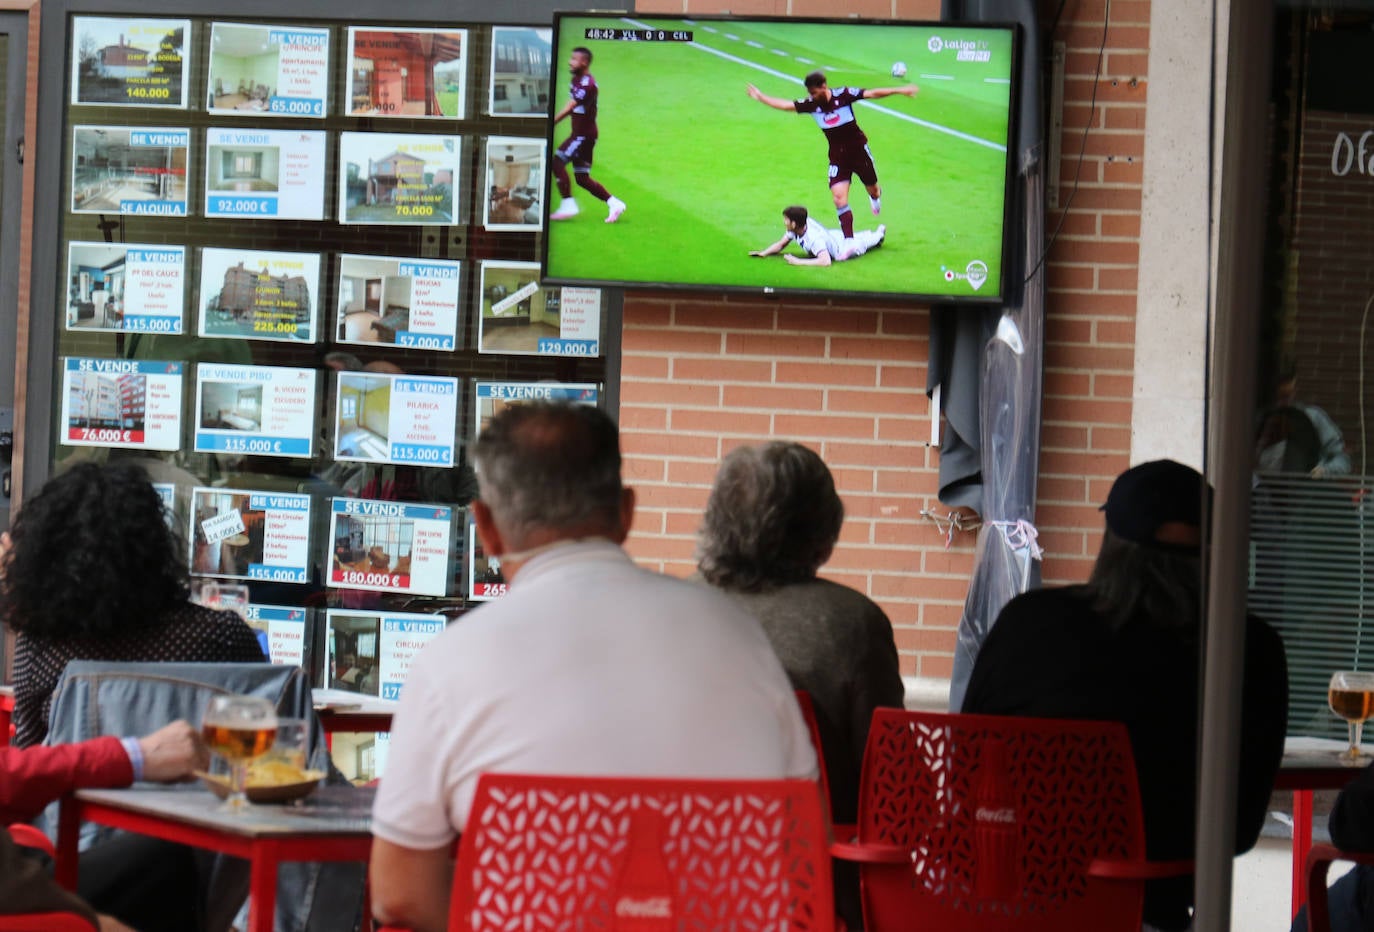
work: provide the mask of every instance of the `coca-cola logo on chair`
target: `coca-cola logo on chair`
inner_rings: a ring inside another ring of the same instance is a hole
[[[622,896],[615,902],[615,915],[625,917],[672,919],[671,898],[664,896],[638,898],[630,896]]]

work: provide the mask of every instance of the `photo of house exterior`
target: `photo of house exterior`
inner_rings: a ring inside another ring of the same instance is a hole
[[[339,206],[340,220],[345,223],[401,223],[405,224],[452,223],[457,215],[457,196],[454,183],[460,163],[461,141],[459,137],[410,134],[343,132],[340,139]]]
[[[494,115],[548,117],[552,46],[550,29],[506,27],[494,27],[492,32],[491,81],[489,92],[488,112]]]
[[[71,102],[75,104],[96,104],[117,106],[186,108],[187,103],[185,74],[188,66],[186,45],[190,32],[190,20],[137,18],[77,17],[73,21],[74,40],[71,67]]]
[[[398,31],[354,27],[349,30],[348,111],[350,115],[393,117],[464,118],[467,32],[463,30],[440,30],[418,29]]]

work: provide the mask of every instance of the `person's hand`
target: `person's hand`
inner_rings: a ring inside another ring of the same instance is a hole
[[[918,91],[918,86],[914,84],[909,84],[899,89],[899,92],[909,97],[914,97]]]
[[[137,932],[135,930],[109,915],[101,914],[97,916],[100,932]]]
[[[747,84],[747,93],[749,97],[757,101],[761,98],[761,93],[756,86],[751,83]]]
[[[159,782],[170,782],[190,778],[193,770],[207,768],[209,763],[209,753],[196,730],[184,720],[178,720],[138,740],[143,756],[143,777],[147,780]]]
[[[801,264],[800,257],[787,252],[784,256],[787,263],[793,265]]]
[[[753,250],[749,252],[749,256],[754,257],[763,257],[764,253],[760,250]]]

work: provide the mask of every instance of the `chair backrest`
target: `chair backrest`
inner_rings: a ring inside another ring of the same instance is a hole
[[[817,758],[818,779],[828,820],[832,817],[830,801],[831,797],[826,763],[823,750],[819,726],[814,705],[807,690],[797,689],[795,694]]]
[[[742,932],[787,929],[797,932],[828,932],[835,925],[827,831],[817,784],[808,780],[717,780],[486,774],[479,779],[475,799],[460,845],[449,924],[449,930],[592,927],[623,930],[732,929]]]
[[[858,845],[889,849],[890,863],[861,865],[866,928],[885,930],[919,929],[1037,932],[1090,929],[1100,932],[1139,932],[1144,888],[1140,881],[1104,880],[1089,875],[1088,868],[1097,858],[1138,863],[1145,857],[1144,830],[1135,768],[1126,729],[1118,723],[1049,720],[877,709],[868,738],[859,799]]]
[[[307,766],[330,771],[327,782],[346,782],[332,766],[323,729],[314,713],[309,678],[297,667],[264,663],[127,663],[104,661],[74,661],[68,664],[53,695],[47,743],[74,742],[106,734],[142,735],[179,718],[198,725],[211,696],[232,693],[265,697],[275,704],[279,715],[302,718],[310,722],[307,743]],[[289,864],[280,866],[276,928],[286,930],[351,928],[362,897],[362,866],[353,864]],[[87,824],[82,826],[81,851],[114,833],[112,828]],[[42,818],[44,827],[57,826],[57,804],[51,805]],[[229,869],[242,876],[246,892],[247,874],[241,863]],[[233,885],[225,879],[219,886],[228,890]]]

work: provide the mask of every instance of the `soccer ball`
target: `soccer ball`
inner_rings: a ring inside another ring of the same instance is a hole
[[[891,68],[891,73],[893,77],[900,78],[905,77],[907,73],[907,67],[905,63],[900,61],[893,64]]]

